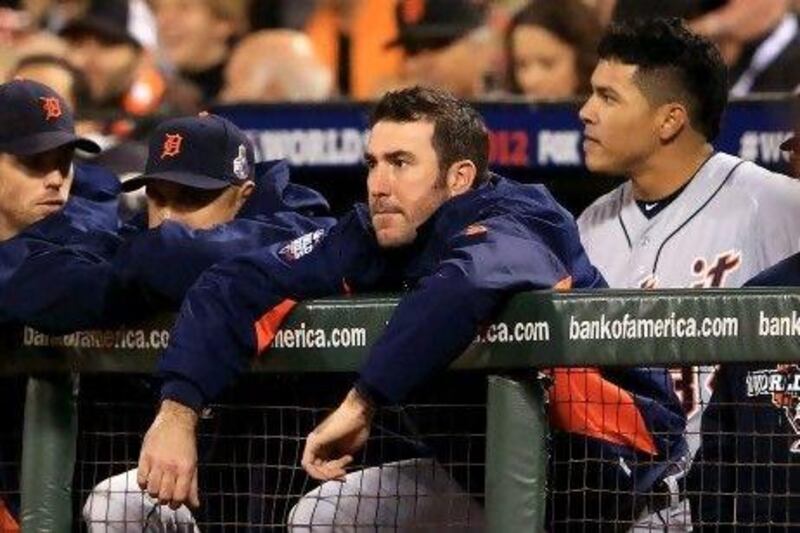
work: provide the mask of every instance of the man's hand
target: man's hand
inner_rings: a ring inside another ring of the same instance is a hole
[[[199,506],[197,475],[196,429],[198,416],[192,409],[174,401],[164,399],[159,412],[144,438],[138,464],[137,481],[141,489],[163,504],[167,504],[174,510],[184,503],[195,508]]]
[[[320,480],[342,479],[346,473],[345,467],[353,461],[353,456],[365,443],[369,435],[371,421],[374,410],[370,404],[354,390],[351,390],[340,406],[308,435],[303,453],[302,466],[311,477]]]

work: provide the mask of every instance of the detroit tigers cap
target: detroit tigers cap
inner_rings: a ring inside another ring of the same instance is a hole
[[[43,152],[70,144],[89,153],[99,153],[101,148],[91,140],[75,135],[73,112],[60,95],[45,85],[31,80],[16,79],[0,85],[0,152],[25,156]]]
[[[422,50],[437,49],[448,45],[484,24],[487,18],[487,2],[483,0],[399,0],[396,5],[395,12],[398,30],[396,38],[388,43],[387,47],[401,46],[407,53],[417,53]]]
[[[163,180],[194,188],[208,190],[221,189],[231,185],[240,185],[253,176],[255,160],[253,146],[245,134],[229,120],[213,114],[202,113],[198,116],[170,119],[161,123],[150,136],[147,161],[144,173],[123,183],[122,190],[128,192],[138,189],[152,180]]]

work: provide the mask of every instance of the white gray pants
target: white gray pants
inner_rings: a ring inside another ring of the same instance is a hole
[[[480,505],[460,488],[439,464],[430,459],[411,459],[349,473],[344,481],[329,481],[304,496],[290,512],[288,523],[289,532],[305,532],[410,531],[439,531],[449,527],[456,531],[483,531],[485,527],[484,512]],[[684,532],[692,530],[688,501],[674,502],[672,507],[655,514],[646,509],[630,533],[657,532]]]
[[[666,533],[678,533],[691,532],[693,529],[692,524],[690,507],[688,498],[675,503],[671,507],[655,512],[651,512],[648,508],[644,511],[638,520],[630,531],[630,533],[647,533],[651,532]]]
[[[85,502],[82,513],[90,533],[106,532],[111,533],[135,532],[158,533],[200,533],[188,508],[182,506],[176,510],[163,506],[140,489],[137,483],[137,473],[135,469],[107,479],[96,486]]]
[[[344,481],[328,481],[304,496],[290,512],[288,523],[289,531],[299,532],[412,531],[439,531],[450,528],[455,531],[484,531],[484,515],[482,507],[460,487],[438,463],[429,459],[410,459],[361,470],[348,474]]]
[[[289,530],[298,532],[415,531],[438,531],[449,528],[455,531],[484,531],[485,518],[482,507],[460,487],[438,463],[428,459],[411,459],[357,471],[347,475],[345,481],[329,481],[305,495],[292,509],[288,521]],[[83,506],[83,517],[90,532],[200,533],[189,509],[183,506],[174,511],[165,506],[161,506],[138,487],[135,469],[104,480],[95,487]],[[668,509],[652,515],[647,509],[631,531],[635,533],[650,531],[665,532],[691,531],[691,520],[685,500]]]

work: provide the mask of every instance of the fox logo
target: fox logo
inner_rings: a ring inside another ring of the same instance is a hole
[[[168,157],[174,157],[181,154],[183,137],[179,134],[171,134],[167,133],[163,145],[162,150],[161,159]]]
[[[43,111],[45,115],[45,120],[48,121],[55,120],[62,116],[63,112],[62,111],[60,102],[58,98],[54,97],[40,97],[41,105]]]

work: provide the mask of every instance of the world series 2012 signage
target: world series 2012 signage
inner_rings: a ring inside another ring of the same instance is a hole
[[[226,116],[245,129],[254,142],[261,160],[285,158],[295,167],[353,167],[361,165],[368,128],[368,104],[340,103],[321,104],[251,105],[223,106],[214,110]],[[491,143],[490,164],[497,168],[530,168],[549,169],[582,167],[582,125],[578,115],[579,103],[557,103],[539,104],[516,102],[476,103],[489,126]],[[780,167],[788,157],[778,147],[793,131],[791,97],[738,100],[731,103],[725,116],[721,133],[714,143],[717,149],[772,168]]]

